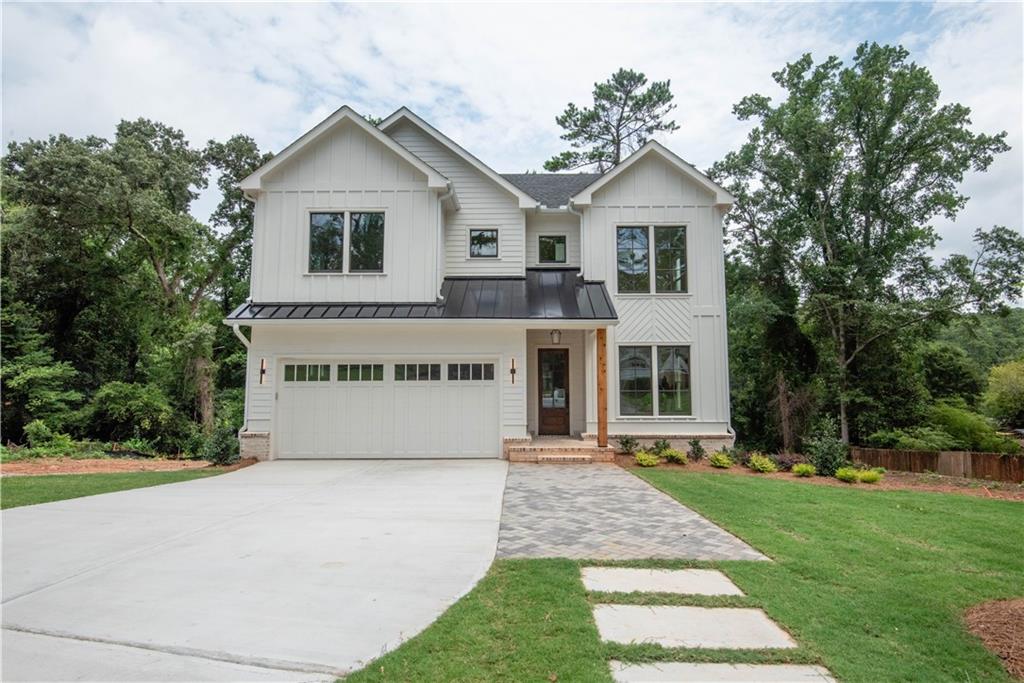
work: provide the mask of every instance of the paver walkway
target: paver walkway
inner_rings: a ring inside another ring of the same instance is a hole
[[[561,466],[521,463],[512,463],[509,468],[504,497],[497,555],[503,558],[564,557],[578,559],[672,559],[717,560],[767,560],[765,556],[734,536],[616,465]]]

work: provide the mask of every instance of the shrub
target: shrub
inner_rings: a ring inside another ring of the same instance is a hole
[[[788,452],[782,452],[771,457],[781,471],[790,471],[796,464],[806,463],[806,458],[799,454]]]
[[[635,455],[635,460],[636,464],[642,467],[654,467],[660,463],[660,458],[656,455],[643,450],[639,450]]]
[[[879,482],[883,478],[882,474],[872,469],[867,470],[862,470],[857,473],[857,480],[863,483],[874,484]]]
[[[841,481],[848,483],[853,483],[859,480],[859,474],[857,470],[851,467],[840,467],[835,472],[835,477]]]
[[[638,440],[632,436],[627,435],[617,438],[619,449],[622,453],[629,455],[633,455],[639,446]]]
[[[995,366],[989,371],[988,386],[983,396],[984,409],[988,415],[1007,427],[1024,427],[1024,359]]]
[[[668,462],[682,465],[686,465],[688,461],[686,454],[676,449],[669,448],[662,452],[661,456],[665,458]]]
[[[27,424],[24,429],[26,439],[33,450],[38,450],[40,455],[63,455],[74,449],[74,442],[69,435],[53,432],[44,421],[37,419]]]
[[[937,451],[950,450],[957,447],[957,441],[946,432],[930,427],[915,427],[910,429],[885,430],[876,432],[868,437],[867,444],[877,448],[890,448],[906,450],[918,450]]]
[[[127,451],[144,454],[152,454],[155,450],[152,443],[148,440],[138,437],[134,437],[119,443],[120,448]]]
[[[816,469],[813,464],[805,463],[797,463],[793,465],[791,470],[794,475],[798,477],[810,477],[816,475]]]
[[[766,473],[776,472],[778,468],[775,463],[768,457],[760,453],[755,452],[750,454],[748,465],[749,468],[757,472]]]
[[[690,447],[689,452],[689,459],[696,462],[702,460],[706,457],[706,451],[699,439],[691,439],[688,443]]]
[[[733,467],[733,461],[727,453],[723,451],[717,451],[709,457],[709,464],[714,467],[718,468],[727,469]]]
[[[175,421],[175,413],[166,396],[159,388],[153,385],[109,382],[98,389],[87,408],[87,418],[92,424],[93,429],[103,438],[115,441],[123,441],[136,436],[155,442],[172,442],[176,440],[178,430]]]
[[[723,450],[730,458],[733,462],[742,466],[747,466],[749,462],[750,452],[740,447],[732,447]]]
[[[968,410],[962,402],[942,401],[932,407],[929,417],[933,427],[947,433],[955,439],[958,447],[966,450],[1009,453],[1014,453],[1020,450],[1019,445],[1010,439],[999,435],[992,424],[983,416]]]
[[[215,465],[229,465],[239,461],[239,448],[238,437],[235,429],[227,426],[222,426],[215,429],[211,435],[207,438],[200,451],[200,456]]]
[[[810,438],[805,440],[805,448],[810,462],[822,476],[831,476],[848,461],[848,447],[838,438],[838,427],[834,418],[828,416],[818,421]]]
[[[656,439],[649,450],[653,453],[660,456],[666,451],[671,448],[671,444],[668,440],[662,439]]]

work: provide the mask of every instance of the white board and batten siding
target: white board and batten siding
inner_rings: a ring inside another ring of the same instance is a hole
[[[586,278],[605,281],[619,316],[619,324],[609,329],[609,428],[612,433],[652,434],[675,433],[725,433],[729,423],[729,398],[722,225],[722,214],[712,194],[653,153],[646,157],[594,194],[591,205],[584,208],[582,258]],[[693,415],[689,417],[622,417],[618,410],[618,345],[659,343],[689,345],[691,356],[691,383]],[[687,225],[688,292],[684,294],[618,294],[617,285],[616,227],[634,225]],[[596,403],[588,401],[588,429],[596,429]]]
[[[526,266],[530,268],[537,267],[570,267],[577,268],[581,267],[581,253],[579,217],[573,214],[565,213],[529,212],[526,219]],[[560,235],[566,237],[566,264],[541,263],[539,252],[539,236]]]
[[[493,326],[460,326],[457,333],[444,325],[394,323],[385,325],[270,325],[253,327],[249,356],[246,401],[246,429],[251,432],[271,432],[271,457],[500,457],[503,438],[527,435],[526,394],[526,333]],[[333,381],[301,389],[282,381],[285,363],[330,363]],[[384,382],[347,383],[335,382],[337,363],[384,364]],[[441,363],[441,382],[395,382],[393,372],[394,363]],[[491,382],[447,382],[448,363],[495,363],[495,379]],[[260,385],[260,359],[266,360],[267,371]],[[519,372],[514,383],[509,372],[514,360]]]
[[[424,255],[433,255],[438,248],[439,216],[437,193],[428,189],[426,176],[351,122],[343,122],[317,142],[266,176],[255,211],[251,292],[254,302],[416,301],[431,302],[436,299],[441,278],[436,260]],[[309,214],[312,210],[384,211],[385,215],[384,273],[380,274],[308,274]]]
[[[387,132],[393,139],[453,182],[462,208],[445,216],[444,271],[448,276],[520,276],[524,273],[525,223],[524,212],[520,209],[518,199],[411,122],[404,121]],[[469,258],[468,247],[469,231],[473,228],[497,228],[499,237],[498,258]]]

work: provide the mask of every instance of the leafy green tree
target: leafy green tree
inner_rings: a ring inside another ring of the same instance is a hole
[[[982,390],[983,381],[980,370],[963,349],[948,343],[936,342],[925,345],[921,353],[921,358],[924,382],[931,396],[937,399],[959,397],[969,404],[973,403]]]
[[[1024,427],[1024,358],[993,367],[990,371],[988,378],[988,386],[984,395],[983,404],[988,415],[1007,427]]]
[[[746,96],[733,110],[741,120],[755,122],[745,144],[716,165],[713,173],[731,187],[743,186],[730,227],[741,226],[754,214],[762,227],[755,234],[740,228],[733,236],[750,249],[778,248],[803,295],[806,316],[822,334],[818,341],[821,357],[832,365],[842,440],[850,442],[851,373],[859,356],[873,344],[927,321],[944,321],[965,310],[989,310],[1023,295],[1018,263],[1024,260],[1024,237],[1001,226],[975,233],[977,253],[971,258],[957,254],[937,264],[929,254],[939,238],[929,223],[936,216],[954,217],[968,199],[957,190],[965,172],[987,170],[995,154],[1006,150],[1005,132],[993,136],[970,131],[969,109],[959,104],[939,105],[939,89],[926,69],[910,62],[904,48],[865,43],[857,49],[852,65],[846,67],[834,56],[815,66],[809,54],[772,75],[787,96],[776,105],[765,95]]]
[[[675,107],[669,80],[648,83],[647,77],[642,73],[621,68],[603,83],[595,83],[593,93],[593,106],[581,108],[571,102],[556,119],[557,124],[566,131],[560,138],[569,142],[573,149],[561,153],[544,163],[544,168],[549,171],[558,171],[593,167],[602,172],[615,166],[626,156],[640,147],[657,131],[671,132],[678,129],[677,123],[666,118]]]

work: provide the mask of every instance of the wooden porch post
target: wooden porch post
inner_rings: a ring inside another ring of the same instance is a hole
[[[597,438],[599,447],[606,447],[608,443],[608,432],[607,409],[608,399],[607,376],[607,328],[598,328],[596,332],[597,376],[597,413],[598,431]]]

